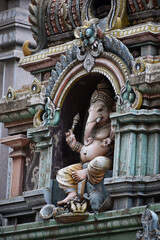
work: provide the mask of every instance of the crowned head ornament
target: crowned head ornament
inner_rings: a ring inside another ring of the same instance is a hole
[[[102,80],[97,86],[97,88],[93,93],[91,97],[91,101],[89,102],[93,103],[99,100],[104,102],[108,108],[112,109],[114,104],[114,96],[113,89],[107,84],[105,80]]]

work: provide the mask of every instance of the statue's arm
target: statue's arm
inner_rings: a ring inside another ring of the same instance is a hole
[[[73,132],[70,128],[66,134],[66,141],[68,145],[69,145],[72,150],[77,152],[80,153],[81,149],[83,145],[83,144],[77,141],[74,134],[73,133]]]
[[[108,146],[112,144],[113,144],[115,136],[114,131],[112,125],[111,128],[110,133],[108,137],[103,139],[102,144],[103,147]]]

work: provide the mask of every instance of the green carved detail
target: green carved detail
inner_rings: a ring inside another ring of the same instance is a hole
[[[127,81],[125,86],[122,87],[120,95],[116,97],[118,98],[116,107],[117,111],[128,111],[132,106],[135,100],[136,96],[135,92],[134,92],[132,87],[130,86],[129,81]]]
[[[42,108],[42,106],[40,105],[38,106],[32,106],[25,109],[21,109],[20,111],[15,109],[15,111],[14,112],[8,111],[5,113],[5,112],[1,114],[0,115],[0,122],[5,123],[13,122],[15,121],[19,121],[25,119],[29,119],[33,118],[37,111],[37,107]]]
[[[112,125],[115,131],[115,139],[114,158],[113,177],[122,176],[143,176],[154,175],[159,174],[160,170],[159,163],[160,154],[159,150],[160,142],[160,125],[156,123],[160,122],[160,110],[131,110],[126,113],[115,113],[111,114]]]
[[[48,97],[46,97],[45,112],[43,116],[43,125],[45,126],[47,125],[54,126],[58,125],[60,118],[60,111],[59,107],[58,109],[55,109],[55,106],[51,99]]]
[[[60,118],[60,109],[57,109],[55,112],[54,118],[51,120],[49,125],[51,126],[55,126],[59,124]]]

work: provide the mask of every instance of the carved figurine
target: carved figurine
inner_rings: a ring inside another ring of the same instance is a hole
[[[89,115],[85,126],[84,135],[84,142],[83,144],[77,141],[74,134],[71,128],[66,134],[66,140],[68,144],[73,151],[77,151],[80,155],[81,163],[71,165],[67,167],[60,169],[57,174],[57,180],[61,188],[68,194],[66,198],[58,202],[59,206],[66,203],[77,196],[78,187],[78,183],[82,181],[87,178],[90,183],[94,185],[98,184],[102,181],[107,170],[112,169],[113,143],[114,139],[114,135],[110,120],[109,115],[113,108],[113,93],[112,89],[108,87],[108,85],[105,81],[101,81],[101,83],[97,85],[97,90],[92,94],[90,102],[90,106],[88,111]]]

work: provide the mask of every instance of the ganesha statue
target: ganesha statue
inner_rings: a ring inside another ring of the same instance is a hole
[[[59,170],[56,177],[60,187],[66,192],[67,196],[62,200],[58,202],[58,205],[62,205],[75,198],[78,194],[79,184],[87,180],[87,184],[89,184],[89,189],[94,189],[94,186],[98,186],[102,181],[106,172],[107,171],[112,169],[113,148],[114,144],[114,133],[111,125],[111,121],[109,115],[113,110],[114,100],[113,102],[114,96],[112,88],[110,88],[105,80],[102,80],[97,86],[97,88],[91,96],[90,105],[88,112],[88,117],[85,126],[84,134],[83,139],[83,144],[77,141],[72,129],[68,130],[66,134],[66,141],[70,148],[80,154],[80,163],[73,164]]]

